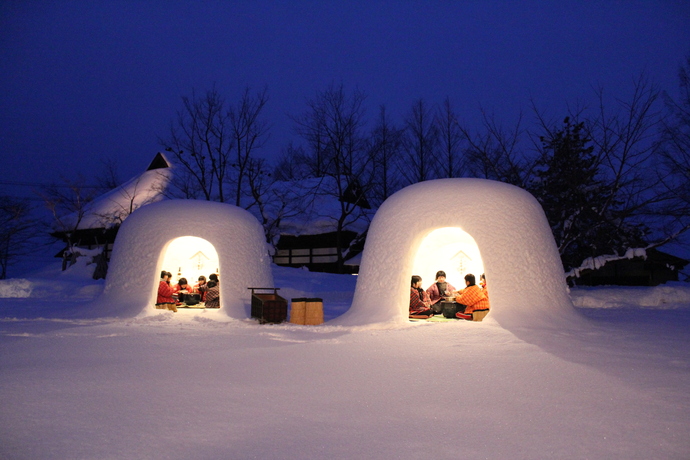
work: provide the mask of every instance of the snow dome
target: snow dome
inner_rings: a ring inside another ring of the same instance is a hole
[[[145,206],[135,211],[123,223],[116,238],[102,299],[111,314],[126,316],[133,316],[143,313],[161,313],[154,308],[161,269],[173,272],[173,283],[181,276],[185,276],[192,285],[199,276],[219,272],[221,311],[234,318],[248,318],[251,294],[247,287],[274,287],[269,257],[262,227],[255,217],[245,210],[229,204],[194,200],[167,200]]]
[[[448,281],[458,289],[464,287],[464,274],[473,273],[478,280],[482,272],[486,274],[491,304],[491,313],[488,318],[493,318],[504,326],[531,325],[578,319],[569,296],[562,266],[552,233],[540,204],[531,194],[513,185],[482,179],[440,179],[411,185],[389,197],[374,216],[367,237],[352,306],[344,315],[334,320],[335,324],[352,325],[408,321],[410,279],[413,274],[422,276],[424,289],[433,284],[436,270],[445,270],[448,275]]]

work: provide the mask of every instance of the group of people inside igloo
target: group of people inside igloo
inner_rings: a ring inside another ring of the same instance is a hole
[[[480,321],[488,314],[490,307],[488,290],[485,277],[483,273],[477,286],[475,274],[469,273],[464,276],[465,288],[458,290],[446,280],[446,272],[440,269],[436,274],[434,282],[425,291],[422,287],[422,277],[414,274],[411,278],[409,314],[411,319],[430,319],[436,315],[442,314],[444,318]]]
[[[220,300],[219,281],[218,274],[214,273],[210,274],[208,279],[203,275],[199,276],[197,282],[193,285],[189,284],[186,277],[180,276],[178,278],[177,283],[172,283],[172,273],[162,269],[158,287],[157,296],[155,305],[156,309],[164,309],[177,312],[178,307],[185,308],[220,308]]]

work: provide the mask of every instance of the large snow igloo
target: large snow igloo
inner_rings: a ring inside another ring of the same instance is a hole
[[[162,312],[154,307],[156,299],[161,268],[173,272],[173,283],[178,267],[163,267],[164,262],[172,260],[167,250],[181,240],[193,244],[196,238],[213,248],[205,251],[217,257],[217,267],[209,265],[205,276],[219,270],[221,311],[231,317],[240,319],[249,317],[251,297],[248,287],[273,287],[270,259],[262,227],[256,218],[245,210],[229,204],[194,200],[169,200],[147,205],[135,211],[125,220],[120,228],[114,245],[105,286],[100,303],[106,306],[110,314],[125,316]],[[194,284],[197,280],[188,278],[189,283]]]
[[[435,269],[444,269],[433,261],[419,265],[429,247],[425,238],[446,237],[455,233],[466,239],[466,248],[477,248],[482,260],[466,270],[483,270],[486,275],[492,311],[489,316],[504,326],[537,325],[577,319],[569,294],[556,244],[542,208],[533,196],[520,188],[504,183],[481,179],[440,179],[413,184],[390,196],[379,208],[369,228],[352,305],[347,312],[331,323],[346,325],[362,325],[376,323],[400,323],[408,321],[410,277],[416,274],[422,276],[425,290],[434,280]],[[453,279],[449,279],[457,289],[465,287],[463,278]],[[474,273],[478,282],[480,273]]]

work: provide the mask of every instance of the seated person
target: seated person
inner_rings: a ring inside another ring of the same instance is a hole
[[[161,273],[161,277],[158,290],[156,304],[156,309],[168,309],[176,312],[177,310],[173,296],[173,288],[170,284],[171,273],[164,270]]]
[[[208,289],[206,295],[205,308],[220,308],[219,297],[219,287],[214,280],[207,283]]]
[[[475,277],[472,273],[465,276],[466,288],[459,291],[455,299],[458,303],[466,306],[464,313],[455,313],[457,318],[472,320],[472,312],[482,310],[489,310],[489,300],[486,292],[475,284]]]
[[[202,275],[198,277],[198,282],[194,285],[193,289],[193,293],[197,293],[200,294],[200,301],[203,302],[205,301],[205,298],[208,287],[206,283],[206,277]]]
[[[433,316],[433,311],[430,307],[431,303],[428,294],[421,287],[422,283],[422,279],[420,276],[414,275],[411,279],[409,314],[410,318],[427,318]]]
[[[181,277],[176,285],[173,286],[173,297],[177,297],[177,305],[181,305],[184,299],[184,294],[192,293],[193,287],[189,285],[186,278]]]
[[[436,279],[435,283],[430,286],[426,291],[429,296],[432,306],[443,300],[444,297],[449,296],[456,290],[451,284],[446,282],[446,273],[443,271],[438,271],[436,274]]]

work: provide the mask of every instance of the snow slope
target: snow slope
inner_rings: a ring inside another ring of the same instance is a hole
[[[88,318],[83,309],[99,296],[103,283],[82,280],[82,288],[91,290],[91,299],[72,282],[78,298],[33,296],[66,282],[46,271],[40,277],[0,282],[0,292],[11,292],[21,285],[33,287],[31,296],[0,298],[0,459],[60,458],[81,459],[105,458],[176,459],[196,458],[319,459],[350,458],[468,458],[562,458],[689,459],[690,385],[690,288],[680,284],[656,288],[604,288],[572,290],[571,295],[584,324],[573,330],[524,326],[506,330],[490,314],[484,322],[408,323],[386,328],[333,326],[259,325],[255,322],[183,310],[136,318]],[[324,297],[327,317],[332,318],[346,309],[353,296],[355,277],[273,267],[273,278],[284,296]]]

